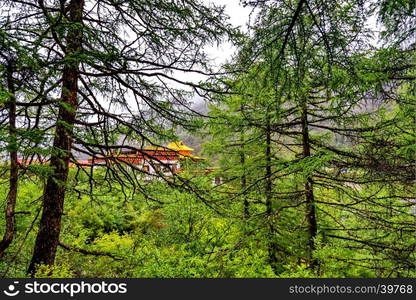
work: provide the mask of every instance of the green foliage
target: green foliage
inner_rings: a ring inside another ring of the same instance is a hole
[[[62,265],[55,265],[51,266],[45,265],[40,265],[37,270],[36,274],[35,275],[36,278],[70,278],[72,277],[72,273],[69,267],[70,266]]]
[[[303,213],[295,209],[284,210],[272,221],[282,234],[276,237],[280,247],[292,254],[280,257],[280,272],[276,275],[268,262],[268,221],[261,217],[252,217],[248,219],[229,218],[214,211],[189,192],[173,189],[160,181],[148,185],[148,196],[156,197],[165,204],[148,202],[143,195],[131,193],[127,200],[115,189],[110,193],[104,185],[91,197],[83,196],[79,198],[75,190],[69,194],[64,216],[61,240],[72,247],[101,255],[80,253],[59,248],[55,267],[42,266],[38,272],[37,277],[230,277],[382,277],[387,275],[376,270],[395,268],[398,276],[413,276],[401,270],[389,258],[390,252],[372,252],[371,247],[358,250],[346,248],[348,241],[326,238],[332,232],[325,229],[333,227],[340,221],[352,228],[372,228],[371,218],[363,224],[363,218],[355,213],[360,211],[360,207],[351,206],[352,210],[345,210],[318,205],[326,211],[320,217],[321,233],[317,240],[317,250],[314,255],[321,263],[319,274],[309,269],[305,257],[306,234],[301,231],[288,231],[282,235],[284,228],[296,228]],[[18,228],[16,240],[0,266],[2,275],[7,269],[7,276],[24,277],[27,265],[27,257],[31,255],[36,229],[36,225],[29,234],[23,248],[19,250],[22,241],[35,216],[42,187],[37,182],[26,179],[20,186],[17,211],[26,211],[30,213],[17,215]],[[415,241],[410,232],[390,232],[387,228],[379,227],[365,232],[370,240],[377,236],[384,237],[376,242],[408,248]],[[329,190],[318,190],[317,198],[338,203],[344,196]],[[391,215],[385,210],[375,211],[373,215],[384,214],[386,222],[412,222],[411,214],[407,217]],[[241,216],[241,203],[228,204],[224,203],[217,208]],[[293,188],[294,179],[279,183],[277,187],[280,191]],[[252,205],[251,210],[253,215],[263,210],[262,205]],[[211,184],[209,179],[201,178],[197,182],[203,187]],[[378,189],[370,186],[361,192],[370,195]],[[387,197],[379,200],[381,204],[390,204],[392,200]],[[285,204],[275,202],[274,209],[278,209]],[[356,260],[360,260],[360,265],[350,264]],[[401,211],[405,212],[409,209],[402,205]],[[383,193],[388,196],[390,192],[386,188]],[[20,251],[15,259],[15,251]],[[372,269],[375,263],[378,268]]]

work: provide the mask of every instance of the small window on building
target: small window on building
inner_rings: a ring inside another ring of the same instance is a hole
[[[161,168],[160,165],[154,165],[154,169],[156,172],[160,172]]]
[[[150,166],[146,165],[144,166],[143,167],[143,171],[145,172],[149,172],[149,167]]]
[[[222,180],[220,179],[223,179],[219,176],[215,176],[214,181],[215,185],[219,185],[223,182],[221,182]]]
[[[127,155],[131,155],[136,153],[136,151],[132,150],[126,150],[121,152],[123,153],[121,154]]]

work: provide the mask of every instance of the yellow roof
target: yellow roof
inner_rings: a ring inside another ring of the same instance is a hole
[[[194,151],[194,149],[189,147],[186,145],[181,141],[177,141],[175,142],[171,142],[167,145],[167,149],[168,148],[175,151]]]
[[[164,147],[158,147],[151,146],[147,147],[143,147],[142,150],[148,150],[161,151],[168,150]]]
[[[154,146],[143,147],[142,150],[161,151],[172,150],[177,152],[182,151],[190,151],[190,152],[194,151],[194,149],[186,145],[181,141],[176,141],[178,142],[170,142],[166,147]]]

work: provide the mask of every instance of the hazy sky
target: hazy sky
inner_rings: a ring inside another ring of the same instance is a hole
[[[235,26],[240,26],[244,31],[246,23],[249,19],[251,8],[240,6],[240,0],[203,0],[204,3],[213,3],[221,6],[225,6],[225,13],[230,17],[229,22]],[[225,43],[219,47],[211,47],[207,48],[207,52],[211,58],[215,59],[217,64],[221,64],[231,57],[235,50],[230,43]]]
[[[227,14],[230,16],[230,21],[233,25],[238,26],[244,26],[247,21],[249,17],[250,11],[251,13],[251,8],[243,7],[243,6],[239,4],[241,0],[202,0],[206,3],[213,3],[217,5],[224,6],[225,4],[225,9]]]
[[[221,6],[225,6],[225,14],[229,16],[228,22],[232,24],[235,27],[241,27],[242,31],[246,31],[246,23],[248,22],[250,13],[251,13],[252,9],[247,7],[245,8],[239,4],[241,0],[202,0],[203,3],[207,5],[210,3]],[[214,70],[219,71],[221,66],[232,58],[232,55],[235,53],[236,49],[230,42],[224,42],[223,44],[219,45],[206,46],[204,49],[212,63]],[[194,73],[191,74],[187,73],[176,72],[175,77],[185,81],[197,82],[206,80],[205,76],[200,74]],[[175,86],[191,90],[193,89],[189,88],[172,83]],[[194,102],[200,97],[195,95]]]
[[[207,3],[213,3],[217,5],[225,6],[225,10],[226,14],[230,17],[229,21],[232,25],[237,26],[241,26],[242,29],[246,30],[246,24],[250,17],[250,13],[252,12],[252,8],[248,7],[244,7],[240,4],[240,0],[202,0],[202,2]],[[227,43],[218,47],[211,47],[207,48],[207,52],[211,57],[215,59],[216,63],[219,64],[223,63],[232,56],[235,50],[231,45]],[[374,31],[378,32],[380,26],[377,22],[375,14],[367,19],[366,25]],[[377,42],[377,36],[375,36],[373,44],[375,46],[379,45]],[[371,3],[377,0],[371,0],[365,4]]]

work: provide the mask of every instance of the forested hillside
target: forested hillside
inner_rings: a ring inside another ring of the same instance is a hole
[[[353,0],[268,0],[240,1],[240,5],[251,11],[246,27],[238,28],[231,24],[224,8],[211,1],[176,0],[172,1],[42,0],[31,1],[5,0],[0,3],[0,207],[3,212],[0,219],[0,277],[160,277],[164,278],[205,277],[416,277],[416,167],[416,31],[416,1],[404,0],[361,1]],[[225,43],[236,48],[235,54],[222,65],[215,64],[205,50]]]

